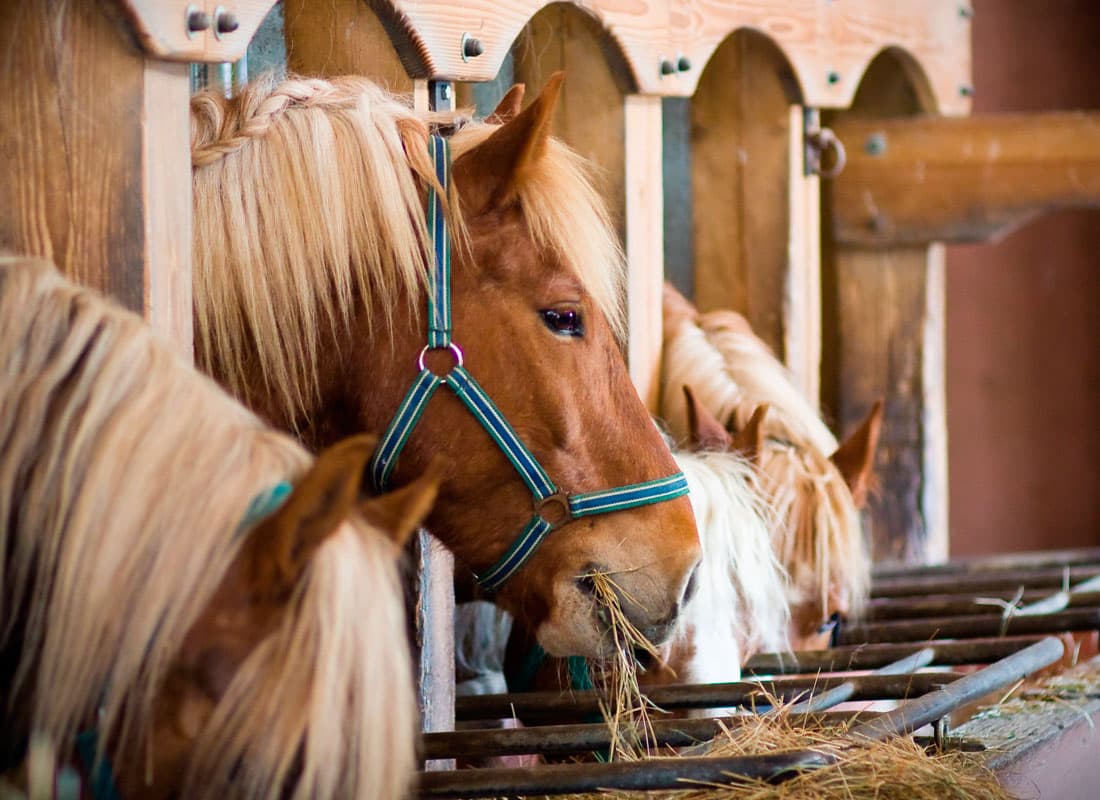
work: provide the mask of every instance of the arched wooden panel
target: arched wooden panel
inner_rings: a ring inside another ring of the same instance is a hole
[[[313,0],[284,0],[284,26],[287,48],[287,68],[294,73],[327,77],[351,74],[366,76],[399,94],[411,94],[414,82],[404,67],[380,18],[364,0],[330,0],[321,14]]]
[[[794,263],[790,235],[797,222],[792,218],[791,183],[802,179],[801,152],[792,160],[791,137],[801,140],[800,89],[790,64],[775,44],[757,31],[741,30],[719,45],[703,72],[691,102],[692,189],[695,260],[695,302],[702,311],[731,307],[746,315],[756,332],[783,358],[785,354],[786,322],[792,270],[816,269],[816,265]]]
[[[570,4],[593,17],[624,55],[633,90],[644,95],[689,96],[694,92],[702,70],[722,41],[741,28],[757,30],[775,41],[795,70],[808,106],[836,109],[850,104],[867,66],[884,47],[896,47],[907,51],[927,75],[941,112],[960,115],[969,109],[969,8],[955,0],[899,0],[887,4],[878,0],[800,0],[781,2],[774,0],[639,0],[630,4],[615,0],[590,0]],[[468,81],[493,80],[520,30],[548,3],[543,0],[394,0],[385,2],[358,1],[375,9],[410,77]],[[479,54],[465,47],[470,38],[477,39]],[[307,14],[318,6],[304,4]]]

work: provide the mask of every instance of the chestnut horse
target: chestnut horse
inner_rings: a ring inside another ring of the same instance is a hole
[[[813,406],[800,395],[785,369],[739,314],[729,311],[699,312],[670,286],[666,286],[663,305],[664,329],[660,414],[677,440],[714,450],[745,447],[734,443],[734,436],[744,433],[757,409],[766,405],[756,457],[761,473],[761,485],[778,517],[773,539],[776,554],[789,576],[789,596],[792,613],[791,645],[799,650],[826,645],[830,619],[834,613],[857,615],[865,602],[870,582],[870,560],[857,512],[866,499],[881,417],[881,402],[875,406],[859,429],[840,447]]]
[[[421,473],[432,456],[442,459],[446,477],[427,526],[554,654],[600,655],[609,645],[584,574],[597,569],[618,575],[628,616],[655,641],[668,637],[699,558],[699,543],[684,480],[631,383],[620,351],[625,333],[622,254],[608,216],[580,158],[548,133],[562,78],[554,76],[538,99],[522,112],[500,109],[500,125],[418,113],[361,77],[254,83],[231,100],[207,93],[192,99],[196,339],[198,364],[265,418],[317,448],[353,432],[386,432],[404,447],[375,457],[381,478],[399,486]]]
[[[427,511],[439,480],[431,477],[357,507],[363,468],[376,440],[354,437],[324,452],[316,461],[287,436],[269,429],[154,338],[141,319],[64,280],[48,263],[0,256],[0,590],[0,702],[5,722],[0,728],[0,772],[18,762],[30,739],[48,742],[66,759],[75,750],[100,789],[129,797],[404,797],[415,767],[416,710],[396,563],[400,542]]]

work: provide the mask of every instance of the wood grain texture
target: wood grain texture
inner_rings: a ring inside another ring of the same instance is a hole
[[[626,204],[626,231],[625,248],[629,266],[627,296],[629,331],[628,361],[631,376],[640,395],[650,410],[656,414],[659,396],[659,379],[662,342],[662,296],[664,272],[663,213],[663,196],[661,182],[661,140],[662,134],[661,101],[659,97],[630,96],[625,99],[625,146],[626,170],[624,176]]]
[[[95,0],[47,1],[0,5],[0,107],[6,121],[0,133],[0,248],[42,256],[55,262],[71,279],[105,292],[135,312],[145,311],[145,216],[143,166],[145,91],[145,61],[122,20],[109,12],[114,10]]]
[[[596,181],[610,209],[616,226],[624,233],[625,208],[624,177],[626,164],[624,130],[625,61],[606,50],[601,28],[591,18],[563,3],[544,10],[534,17],[516,42],[514,53],[515,80],[527,86],[526,98],[529,103],[554,72],[564,70],[566,74],[554,118],[552,132],[597,165]]]
[[[805,175],[805,137],[807,115],[817,124],[817,112],[792,105],[789,109],[788,136],[787,196],[789,228],[787,232],[788,256],[786,267],[782,310],[783,346],[784,360],[795,384],[806,398],[817,407],[820,397],[821,337],[821,227],[820,178],[815,174]]]
[[[130,20],[135,35],[147,54],[160,59],[182,62],[220,63],[237,61],[244,53],[251,39],[276,0],[115,0]],[[186,23],[188,6],[204,11],[211,19],[211,28],[189,35]],[[219,35],[214,32],[213,23],[217,9],[233,14],[238,24],[237,30]]]
[[[413,84],[378,16],[364,0],[334,0],[321,4],[307,0],[284,0],[284,24],[288,70],[301,74],[327,77],[348,74],[364,75],[400,94],[411,94]]]
[[[882,432],[874,466],[880,488],[872,493],[864,519],[868,526],[874,559],[924,563],[940,560],[947,555],[947,450],[946,407],[943,383],[943,249],[923,243],[870,249],[833,241],[830,220],[835,199],[831,182],[823,183],[826,233],[823,256],[823,395],[827,409],[835,413],[837,433],[846,433],[859,424],[877,398],[885,398]],[[904,63],[892,54],[873,63],[850,112],[837,114],[825,122],[835,129],[853,121],[920,114],[921,94],[912,88]]]
[[[925,118],[845,122],[837,131],[849,153],[848,165],[834,185],[834,234],[839,242],[870,245],[935,241],[964,242],[993,240],[1035,217],[1052,210],[1076,207],[1100,208],[1100,112],[1051,112],[1032,114],[992,114],[959,119]]]
[[[701,310],[733,308],[746,316],[759,336],[783,359],[786,355],[787,286],[792,263],[790,237],[793,231],[791,186],[801,178],[800,162],[792,167],[791,148],[801,142],[801,121],[792,130],[790,71],[782,55],[764,36],[744,31],[726,42],[708,65],[692,103],[692,177],[695,260],[695,302]]]
[[[971,101],[958,88],[970,85],[969,17],[961,13],[958,0],[843,0],[590,0],[572,4],[590,17],[607,33],[628,64],[632,89],[645,94],[688,96],[694,92],[703,68],[723,40],[742,28],[760,32],[775,42],[795,69],[806,105],[825,108],[849,106],[869,62],[886,47],[904,51],[923,89],[942,113],[965,114]],[[412,77],[472,81],[492,80],[511,46],[529,20],[548,4],[543,0],[392,0],[374,3],[406,69]],[[478,38],[484,48],[483,55],[464,61],[461,46],[463,33]],[[681,55],[691,61],[691,69],[666,75],[660,69],[661,60],[677,61]]]
[[[190,79],[188,65],[146,60],[144,73],[143,156],[144,169],[143,182],[145,229],[144,278],[146,316],[155,331],[168,340],[182,357],[189,361],[193,358],[192,307],[192,180],[190,164],[190,116],[189,111]]]

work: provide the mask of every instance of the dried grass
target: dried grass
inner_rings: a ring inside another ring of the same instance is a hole
[[[1014,796],[1001,786],[977,754],[960,750],[929,753],[907,736],[882,742],[856,741],[845,737],[845,726],[805,726],[800,716],[796,722],[783,708],[771,713],[738,717],[738,725],[726,728],[711,744],[707,757],[738,757],[806,750],[833,757],[831,765],[796,773],[780,784],[731,775],[728,784],[685,785],[685,789],[645,792],[623,792],[617,791],[569,796],[578,800],[872,800],[1012,800]],[[667,753],[659,758],[677,758]]]
[[[779,783],[730,775],[728,785],[686,785],[681,791],[611,792],[569,796],[579,800],[871,800],[1012,800],[1013,796],[1001,786],[976,753],[957,750],[929,753],[907,736],[881,742],[859,741],[847,736],[847,726],[806,724],[807,716],[791,716],[791,705],[767,697],[774,710],[761,714],[743,714],[709,744],[708,757],[741,757],[804,750],[830,756],[830,765],[800,772]],[[621,602],[635,602],[606,572],[586,574],[615,647],[609,660],[589,663],[594,685],[605,694],[600,710],[611,733],[608,760],[668,759],[678,757],[676,753],[656,747],[650,712],[663,713],[643,695],[638,679],[637,651],[644,651],[659,661],[658,649],[626,618]]]
[[[656,647],[629,619],[622,608],[622,599],[638,604],[607,572],[593,572],[583,576],[590,579],[599,613],[608,626],[614,650],[610,658],[600,661],[589,661],[589,668],[594,685],[604,694],[600,702],[601,714],[610,731],[611,741],[607,756],[608,761],[637,759],[651,753],[656,745],[649,712],[656,707],[643,695],[638,679],[639,666],[636,653],[642,650],[658,662],[662,659]]]

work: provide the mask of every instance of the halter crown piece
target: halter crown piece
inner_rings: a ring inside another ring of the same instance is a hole
[[[434,261],[429,287],[427,343],[417,361],[419,372],[382,437],[370,463],[370,473],[376,490],[385,489],[400,453],[438,386],[447,385],[480,423],[508,459],[533,495],[535,514],[496,563],[476,577],[484,589],[494,592],[528,560],[548,533],[573,519],[643,506],[677,498],[688,493],[686,477],[679,472],[667,477],[596,492],[572,494],[559,489],[475,379],[463,366],[463,350],[451,338],[450,265],[450,243],[443,206],[443,198],[429,186],[427,220]],[[441,136],[430,137],[429,150],[439,182],[445,193],[449,191],[451,169],[449,142]],[[455,363],[446,375],[437,375],[425,367],[425,355],[433,349],[450,350]],[[541,514],[549,506],[551,520]]]

